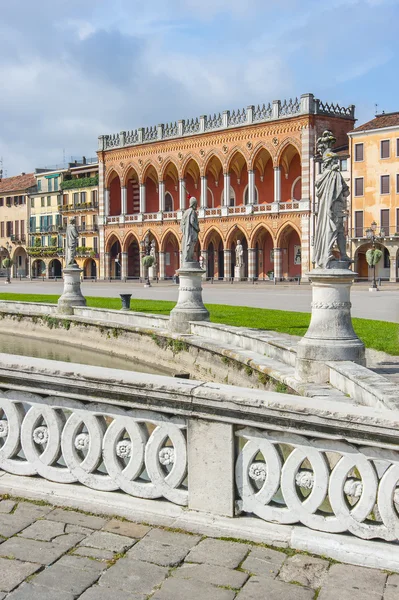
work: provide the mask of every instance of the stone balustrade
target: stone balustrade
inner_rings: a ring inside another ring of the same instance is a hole
[[[326,399],[324,403],[308,398],[197,381],[184,380],[0,354],[0,467],[5,473],[0,478],[0,493],[15,490],[40,497],[51,490],[54,500],[73,489],[77,501],[88,496],[78,488],[90,490],[91,500],[100,509],[110,503],[115,512],[120,501],[137,518],[136,508],[159,519],[173,516],[175,526],[243,536],[267,543],[287,545],[368,566],[399,570],[399,519],[397,510],[399,470],[399,414],[397,410],[353,405]],[[37,477],[42,478],[43,490],[38,492]]]

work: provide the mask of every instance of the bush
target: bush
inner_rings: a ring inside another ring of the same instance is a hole
[[[149,268],[153,266],[154,262],[154,257],[150,255],[147,255],[143,257],[142,262],[143,266],[147,268]]]
[[[12,259],[8,258],[5,258],[2,263],[3,268],[8,269],[10,269],[13,264],[13,263]]]
[[[372,267],[378,264],[382,257],[383,253],[380,249],[374,248],[375,249],[371,249],[367,250],[366,255],[366,260],[369,266]]]

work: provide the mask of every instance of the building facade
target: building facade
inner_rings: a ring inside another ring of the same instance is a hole
[[[355,261],[355,269],[361,278],[371,278],[366,260],[366,252],[371,246],[369,237],[372,224],[379,239],[378,244],[383,251],[383,256],[376,268],[376,276],[397,282],[398,274],[397,266],[399,246],[399,112],[377,115],[374,119],[356,128],[349,134],[350,144],[352,185],[351,196],[351,213],[350,236],[353,256]]]
[[[139,277],[141,273],[141,256],[145,252],[144,239],[155,241],[158,275],[161,280],[173,276],[179,267],[181,235],[179,222],[191,196],[197,197],[201,232],[197,254],[202,253],[208,277],[228,280],[234,276],[236,243],[240,240],[244,249],[245,277],[250,280],[266,278],[289,279],[304,276],[311,267],[311,247],[314,223],[314,197],[313,190],[315,173],[314,154],[317,137],[326,129],[331,129],[336,137],[338,146],[347,144],[347,134],[354,126],[354,106],[342,107],[321,102],[311,94],[305,94],[299,99],[269,104],[216,115],[99,137],[99,213],[100,275],[105,278]]]
[[[29,214],[29,195],[36,190],[36,181],[34,175],[22,173],[21,175],[0,180],[0,275],[5,275],[5,271],[2,266],[2,263],[5,258],[11,258],[13,262],[11,273],[13,277],[25,277],[29,275],[29,263],[27,251],[27,229]]]

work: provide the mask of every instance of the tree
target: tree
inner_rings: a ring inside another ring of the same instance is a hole
[[[9,283],[10,283],[10,270],[13,264],[13,263],[12,259],[8,258],[5,258],[2,263],[3,269],[4,267],[7,271],[7,275],[6,282]]]

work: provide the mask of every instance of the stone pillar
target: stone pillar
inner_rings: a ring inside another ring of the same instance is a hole
[[[312,267],[310,261],[310,214],[306,214],[301,217],[301,277],[303,280],[307,280],[309,271]]]
[[[183,178],[179,180],[179,204],[180,210],[185,210],[186,208],[186,198],[187,194],[185,184],[185,179]]]
[[[145,183],[140,183],[139,190],[140,211],[140,213],[145,213],[146,211],[146,187]]]
[[[127,213],[127,187],[121,187],[121,215],[126,215]]]
[[[278,281],[282,279],[282,249],[280,248],[274,248],[274,278],[277,282]]]
[[[338,268],[328,269],[314,269],[308,275],[312,285],[312,310],[311,321],[307,332],[297,345],[296,366],[296,377],[302,381],[320,383],[328,382],[330,377],[330,370],[326,363],[330,361],[352,361],[358,364],[365,365],[365,349],[364,345],[354,332],[351,319],[350,289],[353,282],[355,274],[347,268],[348,262],[338,261]]]
[[[227,282],[228,281],[230,280],[232,276],[231,269],[231,258],[232,250],[230,249],[224,249],[224,278]]]
[[[165,182],[163,181],[159,181],[159,211],[161,212],[165,211]]]
[[[396,252],[396,248],[394,248],[394,253],[390,255],[390,282],[396,282],[397,280],[397,263]]]
[[[169,328],[172,332],[181,333],[190,333],[191,329],[190,324],[191,321],[209,321],[209,312],[205,307],[202,300],[202,277],[205,271],[200,268],[198,261],[185,262],[177,272],[179,276],[179,292],[178,301],[175,307],[170,313]]]
[[[207,177],[205,176],[201,176],[201,195],[200,204],[201,208],[207,208]]]
[[[78,306],[86,306],[86,300],[82,294],[81,289],[81,282],[80,284],[82,270],[76,265],[71,266],[63,269],[64,285],[63,292],[58,301],[58,306],[57,311],[62,314],[73,314],[73,307]]]
[[[204,250],[201,250],[201,253],[204,259],[204,270],[205,272],[203,278],[205,278],[205,280],[208,276],[208,251]]]
[[[230,173],[224,173],[224,186],[223,201],[223,205],[225,206],[229,206],[230,202]]]
[[[254,248],[248,248],[248,280],[252,282],[255,278],[256,273],[255,269],[256,265],[256,249]]]
[[[254,170],[248,170],[248,204],[251,205],[255,204],[255,175]]]
[[[110,191],[107,187],[104,191],[104,216],[109,216],[110,206]]]
[[[105,254],[104,252],[104,279],[109,279],[110,277],[110,255],[107,251]]]
[[[281,200],[281,167],[277,166],[279,167],[274,167],[274,202],[278,204],[280,204]]]
[[[126,279],[127,278],[128,270],[128,253],[125,252],[121,252],[121,277],[122,281]]]
[[[145,273],[145,269],[143,265],[143,258],[145,255],[145,251],[144,253],[141,249],[140,252],[140,278],[143,279],[144,279],[146,274]]]
[[[159,255],[159,279],[161,280],[165,280],[165,252],[161,252],[160,250]]]

